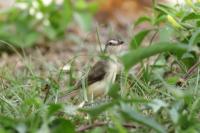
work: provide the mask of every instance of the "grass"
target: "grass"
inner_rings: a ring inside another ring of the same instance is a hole
[[[26,54],[26,51],[18,52],[14,49],[16,53],[14,56],[2,57],[3,61],[7,60],[12,62],[5,64],[1,63],[0,76],[0,133],[21,132],[19,133],[30,132],[43,132],[47,133],[52,132],[67,132],[71,133],[78,132],[89,132],[96,133],[107,132],[111,133],[118,132],[122,133],[137,132],[155,132],[164,133],[168,132],[185,133],[195,133],[200,131],[200,111],[200,88],[199,84],[200,80],[199,53],[199,20],[198,20],[200,8],[199,3],[189,5],[170,7],[169,5],[157,4],[154,5],[154,13],[153,17],[146,17],[137,21],[137,25],[146,21],[156,28],[147,29],[143,29],[131,38],[126,39],[131,41],[129,49],[126,54],[120,57],[125,68],[118,76],[118,80],[110,87],[107,95],[98,99],[89,100],[83,104],[85,97],[81,94],[77,96],[77,99],[65,99],[61,102],[59,98],[63,91],[74,88],[74,81],[83,80],[77,70],[76,61],[82,59],[84,63],[80,63],[80,70],[83,74],[87,72],[92,61],[88,63],[84,57],[74,55],[70,61],[66,61],[67,57],[53,59],[51,54],[49,58],[43,58],[41,52],[34,54]],[[149,42],[143,48],[144,39],[146,36],[151,37]],[[62,69],[65,64],[71,66],[71,70],[67,72]],[[92,53],[88,58],[95,59],[100,57]],[[72,51],[71,55],[77,52]],[[56,60],[60,63],[55,64]],[[152,31],[156,33],[152,35]]]
[[[171,69],[167,65],[164,67],[157,67],[153,68],[152,73],[148,75],[150,79],[147,83],[143,79],[145,67],[142,67],[140,77],[133,75],[125,76],[121,75],[121,87],[127,91],[125,93],[122,89],[123,94],[111,94],[111,98],[102,100],[89,101],[84,107],[79,108],[77,104],[73,104],[74,101],[67,100],[62,103],[60,103],[57,99],[63,90],[63,86],[65,89],[70,88],[69,80],[71,75],[64,72],[59,68],[47,62],[37,63],[31,58],[26,57],[22,57],[22,65],[23,67],[16,70],[16,64],[11,64],[0,69],[0,80],[1,84],[0,88],[1,92],[0,103],[1,108],[0,119],[1,119],[0,126],[4,132],[11,132],[24,130],[28,132],[38,132],[59,131],[59,128],[63,128],[67,130],[71,125],[74,130],[86,132],[88,128],[90,132],[100,132],[107,131],[111,132],[115,131],[122,132],[145,132],[149,131],[167,132],[165,131],[177,132],[198,130],[198,120],[200,100],[198,97],[200,96],[199,87],[199,72],[195,74],[188,79],[188,85],[185,87],[178,87],[172,84],[171,85],[163,78],[162,71]],[[45,69],[39,70],[38,69],[40,65],[44,65]],[[46,100],[44,100],[48,92],[48,96]],[[72,75],[76,73],[73,69]],[[58,120],[57,124],[53,123]],[[195,70],[199,71],[199,67]],[[68,127],[61,127],[65,125]]]

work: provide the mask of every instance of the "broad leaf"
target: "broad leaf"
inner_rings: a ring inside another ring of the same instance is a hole
[[[172,27],[168,26],[165,26],[159,29],[159,38],[160,42],[164,42],[171,41],[173,36],[174,30]]]
[[[119,99],[120,97],[119,93],[120,89],[120,85],[118,84],[114,84],[114,86],[113,84],[109,90],[108,95],[115,99]]]
[[[197,29],[196,32],[193,33],[192,36],[189,41],[189,46],[191,46],[197,44],[199,41],[200,43],[200,29]]]
[[[166,131],[164,127],[163,127],[157,122],[152,118],[146,117],[143,115],[135,111],[134,109],[127,105],[123,105],[121,112],[124,117],[129,120],[135,121],[139,123],[147,126],[155,130],[160,133],[166,133]]]
[[[190,13],[184,16],[181,21],[184,22],[189,20],[200,19],[200,14],[198,14],[193,12],[191,13]]]
[[[59,111],[64,107],[60,104],[52,104],[48,106],[48,116],[50,116]]]
[[[151,30],[143,30],[141,31],[134,36],[131,41],[130,47],[131,49],[135,49],[139,47],[144,39],[148,34],[148,32],[149,34]]]
[[[134,22],[134,26],[136,26],[142,23],[147,22],[151,22],[151,18],[147,16],[143,16],[141,17]]]
[[[121,59],[124,65],[126,70],[128,70],[139,62],[143,60],[144,59],[159,53],[166,52],[171,52],[175,54],[180,56],[181,55],[185,52],[186,52],[188,47],[184,45],[180,44],[165,42],[160,42],[145,48],[139,48],[135,50],[131,50],[126,54],[121,57]]]
[[[75,133],[75,128],[73,124],[71,123],[72,122],[63,118],[60,118],[55,120],[50,124],[51,132],[52,133],[67,133],[65,132],[70,133]]]

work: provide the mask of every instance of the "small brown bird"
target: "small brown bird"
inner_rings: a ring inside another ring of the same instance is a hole
[[[121,49],[121,45],[125,43],[124,42],[120,40],[109,40],[105,45],[105,46],[104,50],[105,54],[109,55],[109,58],[98,61],[90,70],[87,76],[86,81],[88,88],[87,87],[88,95],[94,98],[100,96],[101,96],[107,93],[109,86],[109,85],[115,81],[117,73],[121,70],[120,69],[121,66],[117,60],[117,59],[116,55],[119,54],[119,53]],[[65,99],[72,98],[80,93],[82,82],[78,82],[75,86],[75,88],[71,91],[69,91],[62,96],[63,97],[67,98]]]

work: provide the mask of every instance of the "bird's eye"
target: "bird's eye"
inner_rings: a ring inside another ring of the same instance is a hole
[[[111,40],[107,42],[107,45],[112,46],[117,46],[123,44],[124,42],[120,40]]]
[[[113,43],[112,42],[108,42],[108,45],[112,45]]]

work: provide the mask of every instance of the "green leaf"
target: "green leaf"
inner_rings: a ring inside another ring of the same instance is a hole
[[[91,13],[93,13],[97,11],[98,7],[98,2],[94,1],[90,2],[86,2],[85,0],[78,0],[75,2],[75,6],[74,6],[77,12],[78,11],[84,13],[81,11],[86,11],[86,10],[90,12]]]
[[[32,32],[28,34],[27,34],[25,39],[24,37],[24,42],[26,45],[26,46],[23,44],[21,44],[21,47],[25,46],[23,47],[29,47],[33,45],[34,45],[34,44],[37,40],[39,36],[39,34],[35,32]]]
[[[169,111],[170,118],[171,118],[173,123],[176,124],[177,124],[180,118],[181,113],[180,115],[179,111],[183,106],[184,104],[182,100],[179,100],[175,103],[174,103],[172,107]]]
[[[134,26],[136,26],[142,23],[147,22],[151,22],[151,18],[147,16],[143,16],[141,17],[134,22]]]
[[[158,15],[160,16],[156,16],[158,17],[154,20],[153,21],[153,25],[158,25],[166,20],[166,15]]]
[[[86,5],[88,5],[87,9],[90,13],[94,13],[98,11],[99,7],[98,2],[96,1],[92,1],[94,2],[88,2],[88,4]]]
[[[197,44],[199,41],[200,43],[200,28],[196,30],[197,31],[193,33],[192,36],[189,41],[189,46],[191,46]]]
[[[192,59],[196,57],[192,54],[193,53],[186,52],[188,53],[184,53],[181,59]]]
[[[51,132],[52,133],[67,133],[65,132],[70,133],[75,133],[75,128],[73,124],[71,123],[72,122],[63,118],[60,118],[55,120],[50,124]]]
[[[167,103],[159,99],[153,99],[155,100],[151,100],[153,101],[147,105],[150,106],[152,109],[154,113],[156,113],[162,108],[163,108],[167,107]]]
[[[92,116],[95,117],[93,116],[97,116],[101,113],[112,107],[118,103],[118,101],[116,100],[114,101],[113,101],[100,105],[95,107],[89,108],[80,109],[80,111],[88,113]]]
[[[172,27],[168,26],[165,26],[159,29],[159,38],[160,42],[166,42],[172,40],[173,34],[174,33],[174,29]]]
[[[139,123],[147,126],[155,130],[160,133],[167,133],[164,127],[163,127],[152,118],[150,118],[146,117],[139,113],[134,110],[134,109],[127,105],[123,104],[121,112],[122,116],[124,116],[126,119],[138,122]]]
[[[10,127],[8,128],[14,128],[16,124],[17,121],[8,117],[0,115],[0,125],[4,127],[8,127],[6,128]]]
[[[87,4],[85,0],[77,0],[75,4],[75,8],[78,10],[83,10],[87,8]]]
[[[51,40],[56,39],[57,35],[57,33],[56,29],[51,26],[45,26],[43,31],[47,38]]]
[[[193,103],[190,109],[190,113],[189,117],[190,119],[196,117],[197,114],[198,116],[198,112],[200,109],[200,98],[197,98]]]
[[[64,107],[60,104],[52,104],[48,106],[48,116],[50,116],[62,109]]]
[[[134,36],[131,41],[130,48],[133,49],[138,48],[139,47],[146,36],[147,34],[148,36],[148,32],[149,34],[151,30],[143,30],[141,31]]]
[[[124,128],[123,125],[119,118],[117,116],[119,115],[112,115],[111,113],[111,119],[114,125],[114,128],[120,133],[127,133],[126,128],[125,130],[125,126]]]
[[[56,5],[54,5],[55,7],[47,14],[50,14],[48,19],[50,23],[50,25],[56,32],[57,37],[63,36],[66,29],[68,25],[71,21],[73,17],[73,13],[72,4],[70,0],[65,0],[59,9],[58,11],[58,7],[57,9]]]
[[[86,31],[90,31],[92,27],[91,28],[92,24],[92,15],[90,13],[84,12],[77,12],[79,13],[75,13],[74,15],[76,22],[77,20],[78,26],[79,24],[81,28]]]
[[[175,108],[171,108],[173,109],[170,109],[169,113],[172,120],[174,124],[177,124],[178,122],[179,117],[179,113],[178,110],[175,109]]]
[[[129,70],[132,66],[136,65],[136,64],[144,59],[159,53],[166,52],[171,52],[179,56],[186,52],[188,47],[182,44],[171,43],[167,42],[160,42],[145,48],[139,48],[135,50],[131,50],[127,53],[121,57],[121,59],[124,65],[126,70]]]
[[[165,4],[158,4],[155,6],[155,10],[159,11],[159,13],[168,14],[169,15],[177,13],[176,12],[175,8],[173,8]]]
[[[167,83],[173,85],[175,85],[180,78],[179,76],[170,76],[172,77],[167,77],[166,80]]]
[[[108,95],[115,99],[119,99],[120,97],[119,93],[120,89],[120,88],[119,84],[113,84],[109,90]]]
[[[191,13],[190,13],[184,16],[181,21],[184,22],[189,20],[200,19],[200,14],[198,14],[193,12]]]
[[[7,133],[6,130],[0,127],[0,133]]]

